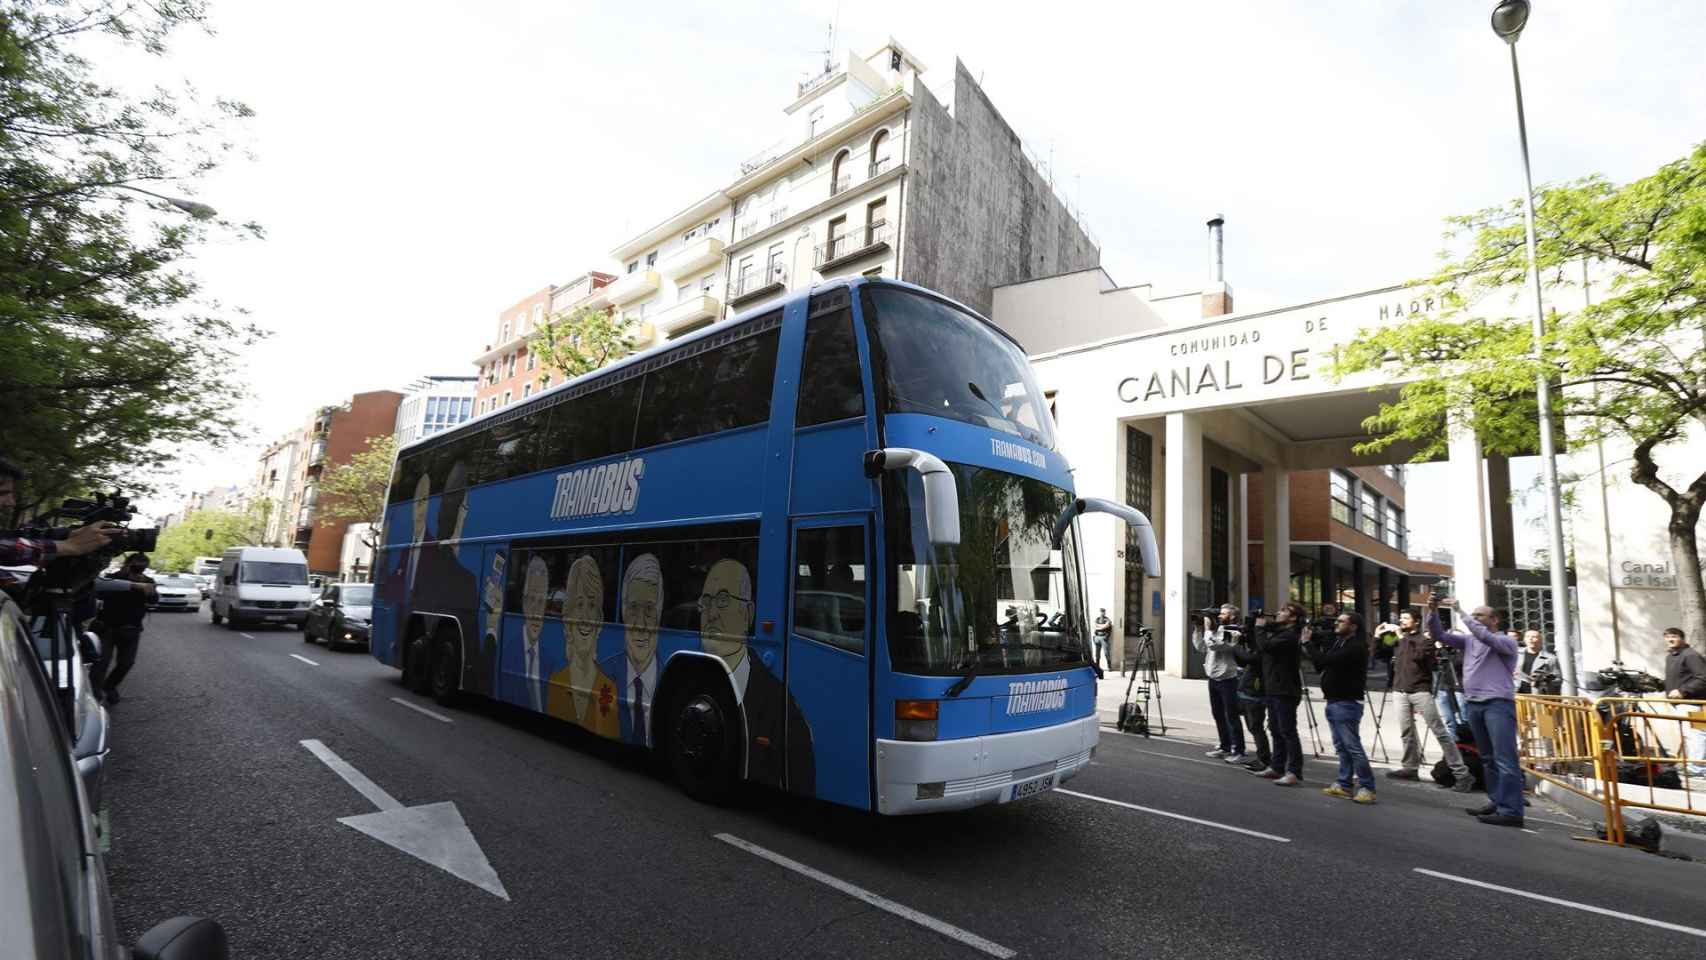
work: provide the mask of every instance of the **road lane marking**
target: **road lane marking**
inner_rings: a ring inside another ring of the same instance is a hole
[[[317,739],[308,739],[300,743],[378,808],[377,812],[338,818],[338,822],[447,872],[507,901],[507,891],[453,802],[440,802],[411,806],[403,805]]]
[[[940,920],[912,909],[728,833],[715,834],[716,839],[821,883],[873,906],[948,937],[991,956],[1005,960],[1017,956],[1015,951]]]
[[[403,805],[363,774],[315,738],[298,741],[307,749],[377,807],[383,810],[401,809]]]
[[[1440,879],[1477,887],[1604,916],[1616,918],[1654,927],[1699,937],[1706,938],[1706,929],[1694,928],[1572,901],[1434,871],[1417,867],[1413,872]]]
[[[1162,752],[1132,748],[1134,752],[1162,758],[1171,759],[1187,762],[1192,762],[1205,764],[1218,767],[1237,767],[1237,765],[1226,764],[1222,761],[1173,755]]]
[[[290,656],[300,661],[313,666],[319,666],[319,663],[306,657],[294,653],[289,655]]]
[[[444,723],[454,723],[453,719],[435,712],[419,706],[399,697],[391,697],[390,700],[405,707]]]
[[[1275,835],[1158,809],[1065,789],[1057,788],[1053,792],[1095,801],[1159,816],[1188,822],[1262,839],[1283,843],[1290,843],[1291,839]]]
[[[238,634],[245,639],[251,640],[255,640],[256,638],[248,633],[243,633]]]

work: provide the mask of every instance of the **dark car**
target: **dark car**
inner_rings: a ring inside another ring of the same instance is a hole
[[[97,841],[93,811],[76,766],[67,722],[69,689],[56,690],[30,640],[32,634],[10,599],[0,594],[0,875],[8,879],[0,888],[0,924],[8,956],[116,960],[126,954],[117,938],[101,849]],[[225,932],[213,921],[182,917],[163,922],[144,934],[129,955],[144,960],[223,960],[228,954]]]
[[[329,649],[342,645],[357,645],[367,648],[372,615],[373,585],[368,583],[346,583],[333,584],[325,588],[309,609],[303,628],[305,642],[323,641]]]

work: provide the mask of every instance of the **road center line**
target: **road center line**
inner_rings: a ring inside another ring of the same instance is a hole
[[[1288,838],[1212,821],[1075,791],[1057,788],[1054,792],[1160,816],[1197,824],[1249,836],[1281,843],[1292,842]]]
[[[302,662],[312,666],[319,666],[319,663],[315,661],[300,655],[292,653],[290,656]]]
[[[402,809],[402,804],[362,773],[340,757],[317,739],[309,739],[298,742],[381,810]]]
[[[857,886],[824,873],[806,865],[727,833],[715,834],[716,839],[821,883],[873,906],[934,931],[989,955],[1005,960],[1017,956],[1015,951],[977,936],[967,931],[887,899]]]
[[[255,640],[256,638],[248,633],[243,633],[238,634],[245,639],[251,640]]]
[[[1200,763],[1218,767],[1236,767],[1236,765],[1230,765],[1220,761],[1199,758],[1179,756],[1158,751],[1154,751],[1132,748],[1133,752],[1157,757],[1182,761]]]
[[[1581,903],[1434,871],[1417,867],[1414,872],[1435,878],[1473,886],[1604,916],[1616,918],[1654,927],[1699,937],[1706,938],[1706,930],[1681,925],[1639,916]]]
[[[419,706],[399,697],[391,697],[390,700],[400,705],[444,723],[454,723],[453,719],[435,712]]]

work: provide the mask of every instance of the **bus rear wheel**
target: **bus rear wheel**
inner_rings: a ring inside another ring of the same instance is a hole
[[[737,780],[741,722],[734,702],[728,691],[701,684],[675,700],[669,716],[668,761],[676,781],[689,796],[706,803],[724,803],[731,797]]]
[[[434,650],[434,655],[430,673],[430,693],[437,702],[445,706],[455,706],[460,697],[460,641],[453,631],[441,629]]]

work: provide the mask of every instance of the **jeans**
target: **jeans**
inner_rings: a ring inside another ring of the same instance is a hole
[[[1219,749],[1231,754],[1244,754],[1245,745],[1237,689],[1237,678],[1221,680],[1209,679],[1208,686],[1211,703],[1211,711],[1219,738]]]
[[[1522,818],[1524,812],[1523,781],[1518,755],[1517,732],[1514,701],[1505,699],[1471,701],[1468,705],[1468,721],[1473,731],[1477,747],[1481,754],[1486,791],[1498,814]]]
[[[1262,700],[1241,699],[1239,703],[1244,722],[1255,748],[1256,759],[1265,765],[1270,763],[1272,756],[1267,731],[1267,706]]]
[[[1360,725],[1364,709],[1363,701],[1331,700],[1326,703],[1325,714],[1339,763],[1337,785],[1347,791],[1351,791],[1353,776],[1359,785],[1373,793],[1376,786],[1374,774],[1360,739]]]
[[[142,630],[141,625],[109,627],[101,632],[104,648],[91,673],[91,686],[104,691],[114,691],[132,668],[137,657]]]
[[[1301,698],[1290,696],[1271,696],[1266,698],[1271,734],[1273,742],[1272,769],[1302,777],[1303,752],[1297,724],[1297,712]]]
[[[1403,747],[1402,768],[1409,771],[1417,771],[1421,764],[1423,755],[1423,741],[1415,721],[1419,716],[1441,745],[1446,763],[1457,778],[1468,778],[1470,774],[1455,743],[1455,736],[1448,731],[1438,712],[1433,696],[1425,692],[1398,694],[1400,731]]]
[[[1706,761],[1706,729],[1701,729],[1692,722],[1684,724],[1683,733],[1684,756],[1695,761]],[[1683,765],[1688,776],[1694,778],[1706,778],[1706,762],[1694,762]]]
[[[1102,663],[1109,671],[1114,670],[1111,661],[1111,637],[1105,637],[1098,635],[1093,637],[1092,642],[1092,664]]]
[[[1439,714],[1448,731],[1451,731],[1454,737],[1457,725],[1467,722],[1467,701],[1463,693],[1443,690],[1434,695]]]

